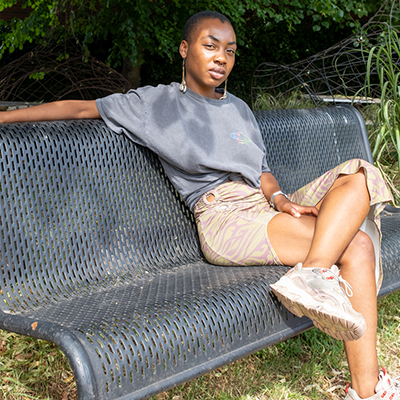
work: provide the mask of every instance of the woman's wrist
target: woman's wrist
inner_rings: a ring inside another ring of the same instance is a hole
[[[275,210],[282,212],[282,208],[283,204],[292,202],[288,199],[288,198],[282,195],[278,195],[275,201]]]
[[[276,198],[284,198],[287,200],[289,200],[287,195],[283,192],[280,190],[279,190],[275,192],[271,195],[270,201],[269,199],[270,206],[276,210],[278,210],[276,202]]]

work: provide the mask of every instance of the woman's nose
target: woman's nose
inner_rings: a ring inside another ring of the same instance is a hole
[[[219,51],[216,55],[216,56],[215,60],[220,63],[223,64],[227,63],[226,62],[226,55],[224,51]]]

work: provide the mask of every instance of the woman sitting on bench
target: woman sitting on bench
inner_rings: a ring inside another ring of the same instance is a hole
[[[228,19],[223,14],[207,11],[192,16],[186,23],[179,50],[183,59],[182,82],[142,88],[92,101],[62,101],[0,114],[1,123],[70,119],[101,118],[114,132],[127,135],[133,141],[149,148],[158,155],[172,183],[195,214],[202,250],[209,262],[218,265],[289,265],[294,267],[271,288],[286,307],[296,315],[309,317],[317,327],[335,338],[344,340],[351,377],[351,388],[347,389],[346,400],[367,399],[400,399],[399,384],[388,376],[384,369],[379,373],[376,348],[377,314],[377,291],[381,285],[379,213],[392,198],[378,170],[364,160],[347,161],[292,194],[283,193],[268,166],[264,144],[257,124],[251,111],[244,102],[227,92],[227,79],[234,65],[237,46],[235,33]],[[224,83],[226,87],[222,92],[216,88]]]

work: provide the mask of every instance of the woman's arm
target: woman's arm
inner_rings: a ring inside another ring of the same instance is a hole
[[[95,100],[86,101],[74,100],[68,100],[64,101],[61,101],[49,103],[23,109],[11,111],[0,112],[0,123],[28,122],[47,121],[77,119],[97,119],[101,118],[97,108]]]
[[[313,215],[318,216],[318,209],[315,207],[310,207],[302,206],[292,202],[282,195],[277,195],[274,200],[275,207],[278,211],[287,213],[297,218],[298,218],[303,214]],[[272,195],[280,190],[279,184],[275,178],[272,174],[273,173],[265,172],[261,174],[261,188],[267,200],[270,201]]]

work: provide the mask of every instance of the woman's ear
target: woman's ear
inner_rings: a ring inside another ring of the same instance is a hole
[[[179,52],[182,57],[183,58],[185,59],[187,55],[188,47],[189,46],[187,41],[186,40],[182,40],[182,41],[179,48]]]

